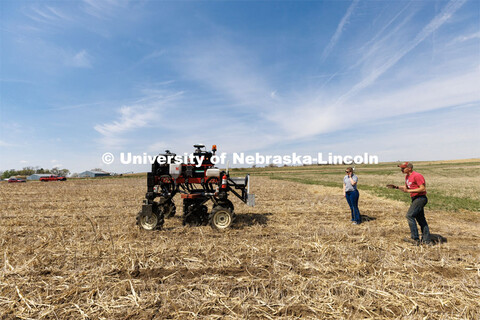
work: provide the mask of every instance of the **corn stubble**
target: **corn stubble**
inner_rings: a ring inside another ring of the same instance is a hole
[[[306,185],[257,177],[252,180],[258,203],[255,209],[245,206],[234,199],[237,217],[234,227],[226,232],[217,232],[208,227],[183,227],[179,216],[166,220],[163,231],[151,232],[139,230],[134,221],[145,192],[145,179],[70,180],[66,182],[32,183],[14,185],[0,184],[1,195],[0,314],[2,319],[129,319],[206,318],[210,319],[263,318],[331,318],[478,319],[480,315],[479,213],[468,212],[457,214],[427,211],[427,217],[432,232],[448,238],[448,243],[416,247],[401,241],[408,233],[405,204],[373,197],[364,192],[360,196],[360,209],[367,221],[358,226],[351,225],[349,209],[340,189]],[[178,215],[181,211],[181,203],[177,200]]]

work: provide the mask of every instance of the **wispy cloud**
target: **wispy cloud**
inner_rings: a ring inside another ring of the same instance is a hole
[[[12,145],[8,143],[1,140],[0,141],[0,147],[7,147],[12,146]]]
[[[166,51],[166,50],[161,49],[163,50],[158,49],[160,50],[155,50],[152,52],[146,55],[136,62],[131,64],[129,67],[129,70],[133,70],[139,66],[140,65],[157,61],[160,61],[160,58],[165,55]]]
[[[105,0],[101,1],[95,0],[83,0],[84,5],[83,8],[86,13],[97,18],[102,19],[108,19],[112,17],[118,9],[126,8],[130,0]]]
[[[169,95],[164,95],[164,92],[157,90],[151,90],[148,95],[134,102],[133,104],[120,107],[117,111],[118,119],[107,123],[95,125],[94,128],[102,136],[100,142],[104,147],[115,148],[121,147],[129,141],[123,134],[134,132],[150,126],[156,123],[160,123],[162,109],[166,107],[181,95],[181,93],[176,93]]]
[[[363,123],[359,121],[355,131],[349,134],[347,139],[336,139],[328,141],[323,145],[325,149],[345,154],[361,154],[366,151],[373,152],[378,155],[381,161],[394,161],[398,160],[409,161],[439,159],[478,158],[480,154],[480,141],[478,137],[480,133],[476,119],[480,116],[480,110],[477,106],[470,106],[466,112],[461,113],[453,109],[446,109],[436,112],[425,112],[419,113],[414,116],[397,116],[392,118]],[[399,137],[401,137],[401,141],[421,141],[421,143],[413,143],[405,144],[400,142]],[[374,126],[375,130],[367,129]]]
[[[463,42],[476,39],[480,39],[480,31],[478,32],[477,32],[460,36],[458,37],[453,40],[453,43]]]
[[[480,79],[480,74],[479,70],[473,70],[467,73],[451,73],[426,81],[419,83],[413,83],[409,86],[401,88],[391,89],[386,92],[381,92],[364,96],[353,103],[349,103],[350,109],[354,106],[363,112],[363,115],[359,115],[359,118],[368,119],[394,117],[400,115],[422,112],[449,107],[457,106],[476,102],[480,104],[480,94],[476,79]]]
[[[403,36],[392,40],[404,40],[395,44],[393,53],[382,52],[381,64],[373,64],[366,70],[367,76],[352,85],[344,84],[343,89],[336,92],[326,92],[325,86],[338,72],[334,73],[317,91],[309,92],[309,89],[297,89],[293,93],[280,95],[274,90],[268,75],[261,72],[262,68],[256,65],[246,52],[239,50],[227,41],[216,42],[216,46],[205,48],[198,46],[193,50],[196,54],[193,58],[189,58],[183,66],[192,78],[210,86],[218,91],[229,93],[230,100],[241,105],[245,113],[249,106],[256,109],[254,124],[262,123],[268,131],[279,138],[268,139],[270,143],[286,140],[304,139],[344,129],[345,114],[356,114],[359,121],[369,121],[402,114],[413,113],[469,103],[479,99],[474,83],[477,73],[445,72],[443,77],[438,76],[428,81],[420,80],[408,87],[403,81],[392,82],[394,89],[386,91],[373,91],[351,103],[349,99],[371,85],[443,24],[463,5],[466,1],[450,1],[443,10],[415,35],[409,41],[405,42],[407,32],[403,28],[418,10],[408,12],[405,18],[400,20],[400,15],[394,15],[379,32],[375,34],[371,43],[376,46],[378,40],[387,47],[392,44],[387,42],[393,33],[403,31]],[[349,20],[359,1],[354,1],[341,21],[331,42],[332,48],[338,40],[345,25]],[[374,54],[370,53],[369,60],[376,60]],[[404,68],[405,72],[415,67],[413,65]],[[381,34],[392,26],[391,30],[386,34]],[[291,116],[294,109],[296,116]],[[260,142],[253,141],[254,146]],[[404,7],[402,12],[408,11]]]
[[[119,134],[135,129],[141,128],[147,125],[151,120],[155,113],[153,109],[148,109],[138,106],[124,106],[119,109],[120,119],[107,124],[99,125],[95,126],[95,130],[105,136],[110,136]]]
[[[142,58],[139,62],[140,63],[142,63],[152,59],[156,59],[162,56],[166,53],[166,50],[154,50],[154,51],[147,55]]]
[[[36,22],[50,24],[57,24],[60,22],[68,21],[72,21],[74,19],[70,16],[59,9],[51,6],[44,6],[40,7],[36,5],[27,8],[24,12],[25,15]]]
[[[217,143],[223,152],[277,149],[284,151],[302,144],[306,148],[318,148],[358,127],[358,148],[380,141],[383,149],[388,150],[388,141],[374,136],[383,134],[373,126],[391,120],[391,126],[405,126],[398,118],[416,118],[420,113],[443,114],[457,106],[459,113],[467,113],[468,105],[478,107],[480,99],[477,85],[479,77],[478,46],[480,35],[475,25],[478,20],[478,5],[473,1],[420,2],[416,1],[384,2],[351,0],[347,2],[333,1],[328,7],[319,2],[292,3],[282,1],[274,11],[259,7],[256,16],[236,19],[248,7],[247,3],[227,3],[221,8],[200,3],[192,7],[177,2],[143,1],[84,0],[75,2],[59,2],[11,3],[0,28],[2,40],[5,44],[5,69],[1,81],[5,104],[0,148],[29,144],[27,149],[39,155],[44,145],[56,145],[59,155],[64,149],[87,154],[92,149],[87,139],[93,135],[98,147],[109,150],[153,152],[166,149],[190,151],[194,142]],[[36,130],[40,118],[53,120],[83,134],[81,140],[56,126],[48,130]],[[319,15],[337,18],[322,21],[329,31],[326,35],[315,30]],[[18,117],[18,111],[26,114],[18,131],[5,127]],[[415,133],[431,137],[436,135],[425,126]],[[96,83],[105,83],[105,90],[92,90],[92,76]],[[27,157],[11,153],[14,165]],[[52,152],[43,157],[48,165],[53,157]],[[442,120],[448,125],[449,119],[439,117],[429,123]],[[56,141],[51,135],[62,136],[62,141]],[[67,158],[56,158],[67,166]],[[116,59],[104,59],[113,52]],[[265,18],[259,25],[257,15]],[[202,129],[185,131],[185,127]],[[335,140],[340,146],[344,140]],[[242,11],[231,10],[243,7]]]
[[[81,50],[73,55],[73,56],[68,58],[66,62],[67,65],[80,68],[91,68],[92,66],[92,61],[91,63],[92,58],[88,53],[86,50]]]
[[[353,65],[349,66],[348,70],[353,70],[366,63],[370,63],[372,65],[378,65],[382,63],[386,55],[384,52],[387,50],[397,51],[396,46],[403,47],[404,43],[402,40],[400,44],[394,44],[394,38],[404,33],[401,31],[406,29],[408,25],[412,23],[412,20],[418,10],[418,9],[411,10],[398,24],[394,24],[395,21],[401,17],[406,9],[411,7],[409,3],[391,19],[368,41],[360,48],[357,50],[362,54]]]
[[[316,101],[310,102],[306,101],[296,106],[296,115],[293,119],[287,105],[276,112],[269,115],[270,119],[279,125],[285,132],[286,139],[301,139],[344,129],[345,123],[349,123],[353,119],[353,127],[361,123],[368,123],[376,120],[396,117],[409,114],[413,114],[451,107],[475,104],[480,104],[480,92],[477,84],[480,77],[480,70],[472,70],[468,72],[446,73],[441,77],[437,77],[423,82],[415,82],[406,86],[401,83],[394,83],[392,88],[387,91],[370,91],[366,94],[356,97],[355,101],[345,101],[333,108],[328,101]]]
[[[102,135],[100,142],[106,147],[119,147],[127,141],[123,136],[124,133],[144,128],[152,123],[152,121],[158,120],[159,113],[157,108],[148,108],[141,106],[123,106],[118,111],[119,119],[112,122],[94,126],[94,129]]]
[[[440,27],[468,0],[451,0],[435,18],[431,20],[429,24],[422,29],[411,42],[407,43],[383,64],[371,71],[369,75],[356,84],[347,92],[338,99],[335,105],[341,104],[374,82],[383,74],[419,44]]]
[[[375,43],[378,38],[400,17],[403,15],[406,10],[410,8],[412,2],[408,2],[405,6],[394,15],[393,18],[389,19],[389,21],[380,28],[372,38],[363,45],[363,47],[368,47],[373,43]],[[398,24],[398,25],[390,34],[394,34],[398,32],[401,28],[403,28],[406,23],[411,20],[412,17],[415,12],[413,12],[408,15],[406,19],[404,19],[402,23]],[[388,38],[389,36],[385,37]]]
[[[327,46],[325,48],[321,57],[321,61],[325,61],[339,40],[344,30],[346,24],[348,24],[349,20],[359,1],[360,0],[354,0],[348,8],[346,13],[341,20],[335,32]]]
[[[383,86],[381,91],[377,89],[366,90],[366,88],[374,84],[376,80],[396,64],[430,35],[439,28],[463,5],[466,1],[450,1],[437,16],[436,16],[409,41],[388,43],[384,39],[378,40],[392,50],[370,55],[369,60],[383,61],[379,63],[372,63],[365,71],[368,75],[352,86],[345,84],[343,94],[340,90],[337,96],[334,92],[325,93],[322,86],[317,93],[309,93],[305,91],[302,99],[291,97],[283,101],[282,105],[277,105],[275,110],[266,117],[284,130],[287,139],[302,139],[344,129],[345,115],[355,115],[355,121],[360,121],[368,122],[373,120],[473,103],[480,103],[480,93],[477,85],[480,74],[478,69],[470,70],[464,62],[474,60],[474,55],[464,56],[463,62],[455,59],[446,59],[426,70],[432,73],[432,77],[416,78],[418,67],[416,62],[405,65],[401,68],[404,75],[411,74],[409,82],[405,82],[401,77],[391,77],[387,86]],[[411,18],[411,13],[398,24],[402,25]],[[294,105],[296,117],[291,117],[291,109]],[[385,37],[390,37],[390,31]],[[398,25],[392,29],[397,30]],[[406,38],[403,34],[401,40]],[[390,21],[386,23],[391,25]]]
[[[215,92],[228,97],[233,104],[241,105],[246,108],[255,108],[257,111],[267,109],[271,102],[271,94],[274,90],[271,88],[266,76],[258,71],[263,69],[255,56],[247,50],[232,43],[226,40],[215,39],[207,45],[199,43],[191,44],[188,49],[183,51],[190,53],[186,56],[182,56],[177,64],[180,71],[185,74],[193,80],[208,86]],[[196,52],[192,56],[190,52]]]

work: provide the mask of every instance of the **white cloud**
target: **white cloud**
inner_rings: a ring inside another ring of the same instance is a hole
[[[166,50],[156,50],[143,57],[140,61],[140,63],[142,63],[149,60],[153,59],[154,60],[166,54]]]
[[[130,0],[105,0],[101,1],[97,0],[83,0],[84,5],[83,10],[88,14],[97,18],[104,19],[108,19],[114,16],[116,12],[120,9],[126,8]]]
[[[406,10],[410,8],[412,2],[409,2],[400,10],[381,27],[372,38],[363,45],[361,48],[368,47],[372,44],[377,43],[377,39],[385,33],[388,29],[397,19],[401,17]],[[383,41],[388,38],[392,35],[399,32],[404,27],[407,22],[409,22],[415,13],[415,11],[413,11],[400,23],[393,29],[394,30],[383,37]]]
[[[215,93],[225,95],[234,103],[247,108],[264,109],[270,105],[272,90],[266,80],[266,76],[259,72],[262,68],[256,57],[246,50],[227,41],[216,39],[211,41],[206,41],[207,45],[198,43],[189,46],[184,52],[195,52],[195,54],[181,57],[178,66],[180,70],[192,79],[210,87]]]
[[[480,130],[476,120],[479,115],[478,103],[462,115],[453,110],[437,113],[424,113],[415,116],[413,122],[411,117],[405,117],[400,120],[394,119],[369,122],[359,122],[360,131],[364,130],[366,134],[358,135],[353,134],[346,140],[323,144],[323,151],[327,152],[332,151],[345,154],[361,154],[365,152],[374,153],[379,156],[380,161],[392,161],[401,160],[405,161],[434,160],[442,160],[466,158],[480,158]],[[377,129],[368,132],[369,125]]]
[[[355,123],[371,121],[377,119],[389,118],[401,115],[418,113],[438,109],[475,103],[480,103],[480,92],[478,88],[478,81],[480,73],[477,69],[466,73],[445,74],[441,77],[431,79],[423,82],[406,85],[402,82],[394,83],[388,91],[370,91],[356,97],[355,101],[345,101],[341,104],[331,104],[327,101],[317,101],[311,102],[307,100],[294,107],[296,116],[292,117],[291,109],[287,107],[282,108],[268,116],[270,120],[276,123],[285,130],[289,139],[303,138],[339,130],[349,130],[345,125],[346,119],[354,119]]]
[[[308,103],[296,105],[292,108],[285,106],[274,112],[266,114],[267,119],[278,125],[282,132],[283,140],[293,140],[333,131],[340,129],[342,120],[341,116],[334,110],[320,104],[313,104],[306,102]],[[292,109],[295,108],[295,116],[292,116]]]
[[[119,109],[120,116],[120,120],[105,124],[95,126],[95,130],[105,136],[110,135],[114,135],[129,131],[133,129],[145,127],[151,120],[155,115],[155,110],[151,109],[144,108],[140,106],[124,106]]]
[[[378,118],[403,114],[421,112],[448,107],[462,105],[480,101],[480,90],[478,90],[478,81],[480,78],[480,72],[476,70],[466,73],[444,75],[443,77],[419,83],[387,92],[383,92],[365,97],[359,101],[349,104],[352,108],[354,107],[370,117]]]
[[[92,66],[91,60],[92,58],[91,57],[86,50],[82,50],[75,54],[67,60],[67,65],[80,68],[91,68]]]
[[[102,135],[101,142],[104,147],[112,148],[116,148],[126,144],[128,140],[122,136],[124,133],[136,130],[138,130],[147,126],[153,121],[158,118],[159,112],[158,108],[149,108],[136,105],[138,106],[123,106],[117,111],[120,115],[119,119],[112,122],[94,126],[94,129]]]
[[[452,44],[457,44],[455,43],[463,42],[471,40],[480,39],[480,32],[476,32],[470,34],[459,36],[458,37],[454,39]]]
[[[354,0],[347,10],[346,14],[344,15],[339,24],[335,32],[330,41],[324,50],[320,61],[324,61],[328,56],[335,46],[339,40],[344,30],[346,24],[348,24],[350,17],[351,16],[359,1],[360,0]]]
[[[449,71],[437,74],[431,70],[451,67],[452,61],[447,59],[429,69],[432,74],[431,78],[411,80],[417,67],[413,64],[405,65],[404,70],[413,71],[408,81],[401,77],[389,79],[389,83],[380,89],[370,87],[367,93],[365,89],[374,84],[380,76],[384,74],[430,35],[441,27],[466,1],[449,1],[438,15],[429,22],[415,35],[405,42],[411,31],[402,28],[413,16],[417,9],[408,13],[406,18],[393,25],[399,18],[399,14],[387,21],[387,26],[374,36],[378,38],[383,31],[392,28],[380,41],[385,46],[395,32],[405,32],[399,38],[395,37],[391,52],[369,52],[368,60],[382,62],[368,66],[367,76],[348,87],[348,81],[342,83],[337,92],[332,92],[323,86],[315,92],[306,87],[280,96],[271,87],[268,75],[249,53],[226,41],[210,41],[208,47],[199,45],[186,52],[196,52],[195,56],[186,58],[187,63],[182,64],[185,72],[195,80],[208,85],[216,91],[227,93],[231,103],[239,105],[246,114],[250,108],[254,110],[255,117],[251,123],[235,121],[240,127],[236,129],[241,133],[245,127],[247,134],[261,123],[261,130],[255,132],[255,137],[265,137],[271,134],[273,138],[263,139],[258,138],[248,142],[251,148],[266,146],[264,142],[275,143],[309,138],[336,131],[349,130],[345,126],[345,119],[354,118],[358,121],[368,121],[470,103],[480,99],[476,85],[479,72],[469,72],[464,68],[453,72]],[[358,1],[351,4],[331,41],[333,47],[347,24]],[[374,47],[378,41],[372,41]],[[238,141],[234,138],[230,141]]]
[[[450,1],[438,15],[409,40],[405,42],[411,34],[411,29],[401,28],[410,21],[417,9],[408,13],[406,18],[400,20],[399,14],[386,21],[387,25],[373,37],[379,38],[385,30],[392,29],[381,39],[372,41],[373,47],[380,43],[388,47],[393,40],[392,52],[382,52],[382,59],[377,59],[379,52],[369,52],[368,60],[381,60],[380,64],[367,66],[366,77],[349,86],[347,81],[342,83],[337,92],[332,92],[323,86],[316,91],[306,88],[282,92],[281,97],[272,87],[269,75],[252,53],[223,39],[215,39],[207,42],[208,46],[197,43],[189,46],[184,52],[196,52],[192,55],[180,57],[178,68],[189,78],[209,87],[215,93],[220,92],[230,107],[224,106],[225,113],[215,113],[217,127],[203,129],[201,133],[189,133],[166,140],[172,145],[190,146],[184,141],[207,141],[214,136],[217,144],[232,145],[235,150],[248,150],[267,147],[272,144],[312,138],[319,135],[349,129],[345,125],[345,119],[365,122],[471,103],[480,99],[476,85],[479,74],[465,69],[452,68],[452,60],[447,59],[427,70],[432,76],[412,81],[417,65],[404,65],[404,70],[413,72],[409,79],[391,77],[388,84],[379,89],[375,88],[364,89],[375,84],[378,78],[384,74],[430,35],[441,27],[466,1]],[[331,39],[332,48],[340,37],[354,10],[358,1],[354,1],[337,28],[338,33]],[[186,118],[183,123],[187,127],[194,127],[198,121]],[[228,108],[235,110],[235,117],[228,117]],[[393,32],[405,32],[399,37],[392,37]],[[328,79],[327,83],[336,75],[342,73],[337,71]],[[173,132],[175,124],[166,124]],[[442,67],[449,70],[435,74]],[[202,109],[202,102],[198,101],[198,107]],[[170,147],[159,144],[158,148]],[[354,78],[347,74],[349,80]],[[404,7],[401,12],[408,11]]]
[[[443,9],[440,13],[431,20],[429,24],[422,29],[411,42],[407,43],[384,63],[371,71],[369,75],[356,84],[347,92],[337,100],[336,105],[341,104],[375,82],[378,78],[394,65],[402,58],[440,27],[467,1],[465,0],[455,1],[457,0],[451,0]]]
[[[12,146],[12,145],[8,143],[1,140],[0,141],[0,147],[7,147]]]
[[[174,105],[174,101],[180,97],[183,93],[179,92],[169,94],[162,90],[150,89],[144,89],[143,91],[146,95],[132,104],[120,107],[117,111],[120,117],[116,120],[102,124],[95,125],[94,128],[102,136],[100,141],[104,148],[117,148],[124,146],[130,142],[123,134],[137,131],[143,128],[150,127],[154,124],[160,122],[162,110],[168,106]]]
[[[357,50],[361,53],[364,52],[358,60],[354,64],[349,67],[349,70],[353,70],[359,66],[367,63],[367,71],[371,69],[370,66],[377,66],[381,65],[392,56],[396,54],[405,44],[405,37],[409,37],[404,32],[412,22],[413,18],[417,13],[419,8],[415,8],[407,13],[399,23],[395,24],[393,22],[402,17],[407,8],[411,8],[409,3],[390,20],[368,41]],[[399,41],[395,42],[398,37]]]
[[[53,25],[57,25],[66,21],[73,21],[72,17],[68,15],[59,9],[51,6],[45,6],[39,7],[37,4],[28,8],[24,9],[24,14],[31,19],[37,22]]]

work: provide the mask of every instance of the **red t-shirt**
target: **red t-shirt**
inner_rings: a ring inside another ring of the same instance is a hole
[[[408,189],[415,189],[419,188],[422,184],[426,184],[424,177],[420,174],[418,172],[412,171],[409,175],[405,177],[405,182]],[[413,197],[420,195],[426,195],[426,191],[418,193],[410,193],[410,196]]]

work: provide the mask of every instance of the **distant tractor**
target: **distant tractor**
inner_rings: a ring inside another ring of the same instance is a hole
[[[166,149],[165,154],[159,154],[152,165],[152,169],[147,176],[147,192],[142,209],[137,216],[137,225],[146,230],[158,230],[163,226],[165,218],[173,217],[177,211],[172,199],[178,192],[183,200],[183,225],[205,225],[210,224],[213,229],[224,230],[231,226],[235,218],[233,203],[228,199],[229,193],[233,194],[249,206],[255,206],[255,195],[249,193],[250,181],[249,173],[245,177],[237,178],[230,177],[228,170],[223,171],[215,167],[211,160],[217,150],[215,144],[210,152],[206,151],[203,144],[194,145],[195,151],[192,158],[185,163],[175,163],[175,154]],[[207,201],[212,201],[213,205],[211,212],[208,212]],[[203,160],[199,164],[199,158]]]

